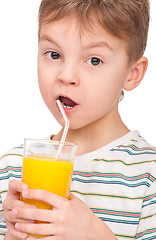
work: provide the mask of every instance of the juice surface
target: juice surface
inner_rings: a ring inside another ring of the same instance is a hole
[[[31,156],[27,157],[23,157],[22,181],[24,182],[28,185],[30,189],[39,189],[46,190],[61,196],[65,198],[69,198],[70,186],[71,179],[73,168],[73,163],[67,160],[60,160],[62,159],[57,160],[53,158],[36,156]],[[39,208],[48,209],[52,209],[52,206],[49,205],[41,201],[39,201],[28,199],[22,199],[24,202],[35,205]]]

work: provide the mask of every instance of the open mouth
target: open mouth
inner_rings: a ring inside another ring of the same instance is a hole
[[[69,109],[75,108],[74,107],[78,104],[74,102],[74,101],[67,97],[61,96],[59,96],[59,100],[60,100],[64,108]]]

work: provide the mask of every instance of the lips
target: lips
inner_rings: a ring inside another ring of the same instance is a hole
[[[63,105],[63,107],[67,109],[71,109],[75,107],[77,105],[79,105],[71,99],[67,97],[63,96],[59,96],[59,99]]]

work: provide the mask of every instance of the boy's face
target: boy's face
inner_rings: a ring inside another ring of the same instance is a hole
[[[64,108],[70,121],[70,128],[77,129],[86,126],[91,123],[101,121],[101,119],[109,121],[109,116],[112,112],[116,112],[118,104],[118,99],[130,72],[127,65],[128,59],[124,42],[105,31],[101,28],[96,26],[90,31],[80,31],[77,22],[73,17],[68,19],[64,19],[54,23],[47,24],[42,26],[40,34],[38,58],[38,73],[39,85],[42,96],[47,106],[59,123],[63,125],[64,122],[56,104],[56,100],[59,99],[64,103]]]

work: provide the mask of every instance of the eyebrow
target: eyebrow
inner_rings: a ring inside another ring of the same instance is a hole
[[[86,49],[99,47],[103,47],[107,48],[112,51],[113,51],[113,48],[105,41],[101,41],[99,42],[95,42],[90,44],[85,47]]]
[[[103,47],[107,48],[112,51],[113,51],[113,48],[105,41],[98,41],[100,42],[95,42],[91,43],[83,48],[87,49],[99,47]],[[58,43],[52,39],[49,35],[45,34],[42,36],[41,36],[39,41],[47,41],[58,45]]]
[[[40,37],[39,41],[48,41],[52,43],[55,43],[56,45],[56,43],[49,35],[45,34],[44,35]]]

